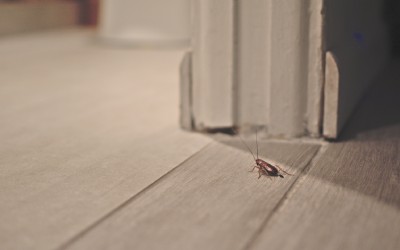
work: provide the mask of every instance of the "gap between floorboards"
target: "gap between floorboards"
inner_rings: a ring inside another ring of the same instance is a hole
[[[269,222],[272,217],[284,204],[290,197],[293,192],[294,191],[296,186],[300,184],[305,177],[309,171],[316,163],[319,160],[326,150],[328,146],[327,144],[320,142],[322,143],[315,143],[317,144],[321,144],[319,148],[301,171],[297,178],[295,180],[291,185],[284,195],[283,195],[281,199],[276,205],[272,211],[264,221],[261,225],[260,227],[248,241],[243,249],[244,250],[248,250],[252,249],[253,245],[253,243],[261,234],[266,228],[267,227]]]
[[[122,209],[142,195],[148,190],[153,187],[163,179],[167,177],[185,163],[198,154],[199,154],[213,142],[209,142],[204,146],[187,158],[170,170],[150,184],[134,195],[113,209],[93,223],[84,229],[73,237],[68,240],[56,249],[61,250],[66,249],[72,244],[78,240],[83,237],[89,232],[97,226]]]

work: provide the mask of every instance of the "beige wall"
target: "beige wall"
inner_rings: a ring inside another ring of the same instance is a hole
[[[61,1],[57,2],[53,1],[47,2],[24,3],[19,1],[15,3],[0,3],[0,35],[14,34],[17,33],[34,31],[53,28],[57,28],[67,26],[71,26],[77,24],[78,22],[79,7],[77,3],[73,1]]]

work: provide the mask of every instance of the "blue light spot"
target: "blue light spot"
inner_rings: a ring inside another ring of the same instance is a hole
[[[353,32],[353,37],[358,44],[363,45],[365,40],[365,39],[364,35],[360,32]]]

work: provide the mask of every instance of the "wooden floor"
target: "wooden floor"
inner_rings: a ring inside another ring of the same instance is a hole
[[[280,179],[257,178],[259,174],[249,172],[252,157],[237,138],[223,135],[209,136],[181,131],[178,126],[178,68],[183,52],[178,50],[163,50],[110,48],[96,43],[89,31],[70,30],[0,39],[0,249],[266,249],[400,249],[400,64],[395,64],[380,78],[347,127],[340,141],[328,143],[319,141],[295,140],[289,141],[263,140],[259,143],[261,157],[277,163],[295,175]]]

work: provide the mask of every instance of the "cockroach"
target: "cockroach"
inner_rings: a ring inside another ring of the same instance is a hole
[[[240,139],[242,142],[247,148],[253,157],[256,165],[248,172],[253,172],[256,167],[258,170],[259,175],[258,179],[259,178],[263,175],[264,175],[270,178],[271,177],[279,177],[284,178],[283,174],[290,175],[294,175],[287,172],[283,169],[277,165],[274,165],[263,160],[259,158],[258,151],[258,147],[257,130],[256,133],[256,145],[257,149],[256,154],[257,152],[257,156],[256,158],[254,154],[250,148],[238,133]]]

